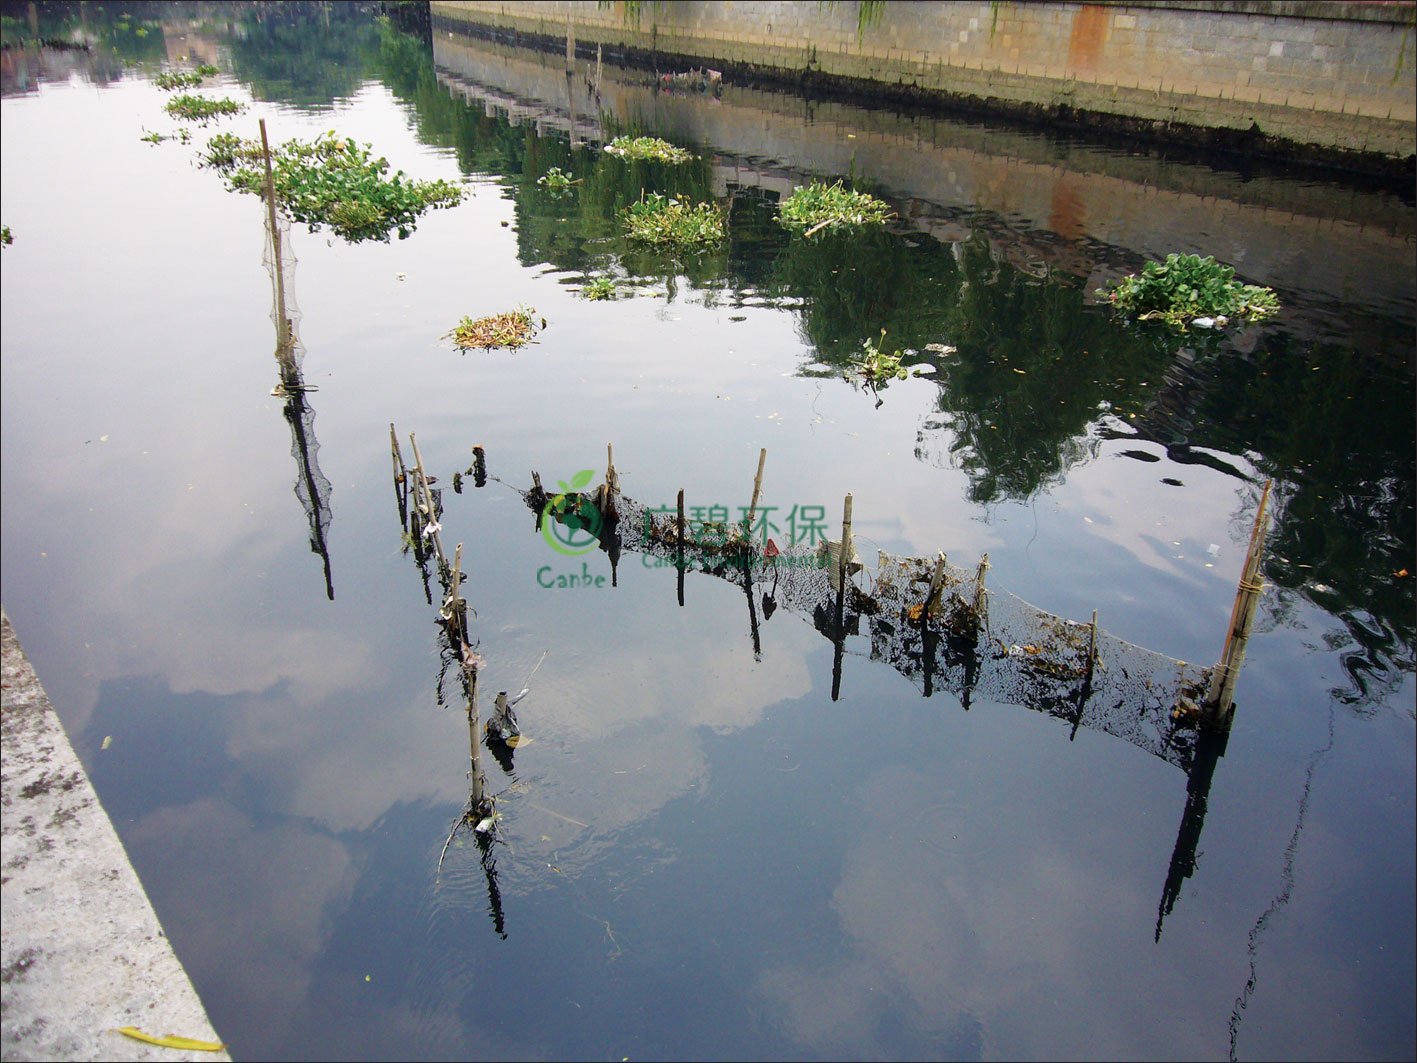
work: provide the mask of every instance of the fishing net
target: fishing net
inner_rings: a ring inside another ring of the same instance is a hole
[[[734,583],[748,595],[756,635],[757,609],[767,618],[779,607],[806,618],[844,653],[884,661],[929,694],[948,689],[968,708],[973,699],[1020,705],[1080,726],[1114,735],[1188,772],[1194,760],[1200,702],[1211,670],[1140,647],[1087,624],[1053,615],[988,582],[986,560],[971,571],[937,559],[902,557],[880,551],[872,569],[853,552],[841,583],[839,543],[778,547],[744,533],[741,525],[685,520],[681,539],[678,513],[654,509],[614,492],[606,505],[603,493],[549,497],[536,486],[522,495],[541,520],[586,520],[587,506],[594,506],[601,548],[616,567],[622,551],[650,554],[686,571],[697,571]],[[851,636],[865,636],[870,650],[845,649]]]
[[[331,499],[332,485],[318,465],[319,446],[314,430],[314,412],[307,399],[307,393],[318,389],[305,384],[302,373],[304,349],[295,330],[299,314],[292,287],[295,258],[289,236],[289,223],[280,212],[274,212],[263,210],[265,234],[263,261],[272,283],[272,319],[275,330],[278,380],[271,394],[285,399],[283,414],[291,430],[291,453],[297,468],[294,490],[309,523],[311,551],[321,557],[327,597],[333,601],[333,589],[328,547],[328,534],[332,516]]]

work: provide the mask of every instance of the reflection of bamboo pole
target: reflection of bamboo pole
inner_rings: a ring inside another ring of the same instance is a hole
[[[1264,582],[1260,572],[1263,557],[1268,515],[1267,510],[1272,481],[1267,479],[1260,498],[1220,660],[1213,671],[1205,699],[1206,719],[1212,726],[1229,727],[1233,712],[1233,695],[1242,666]]]
[[[676,566],[677,574],[677,591],[678,603],[679,607],[684,607],[684,580],[685,564],[684,560],[685,526],[684,489],[678,490],[677,507],[676,538],[677,548]]]
[[[1086,664],[1086,685],[1090,685],[1092,681],[1096,657],[1098,611],[1094,609],[1092,613]]]
[[[766,456],[766,448],[761,448],[749,511],[744,526],[745,533],[751,537],[753,524],[759,500]]]
[[[836,570],[836,601],[834,613],[833,636],[834,647],[831,697],[833,701],[839,700],[844,655],[846,591],[849,566],[852,553],[851,532],[853,496],[849,492],[845,497],[840,553]]]

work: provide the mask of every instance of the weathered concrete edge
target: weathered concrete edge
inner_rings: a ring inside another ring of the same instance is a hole
[[[0,872],[0,1042],[4,1060],[230,1060],[228,1053],[170,1049],[135,1041],[116,1031],[130,1025],[157,1036],[172,1034],[208,1041],[219,1040],[196,992],[164,932],[137,875],[10,623],[0,606],[0,717],[3,721],[0,763],[3,851]]]
[[[1303,131],[1310,111],[1259,101],[1190,96],[1157,86],[1135,88],[1038,77],[1018,71],[949,65],[950,84],[927,86],[906,68],[878,61],[876,76],[864,77],[828,68],[836,62],[831,53],[735,42],[736,56],[726,55],[727,42],[696,41],[676,32],[655,33],[653,47],[638,43],[645,35],[631,28],[577,22],[574,42],[577,59],[593,60],[599,43],[607,60],[651,70],[692,68],[709,61],[739,83],[783,88],[808,95],[852,100],[864,97],[924,110],[1148,142],[1158,146],[1215,151],[1408,183],[1417,173],[1417,147],[1411,120],[1332,114],[1333,135],[1316,138]],[[562,52],[567,41],[558,26],[531,12],[489,11],[433,0],[430,5],[432,30],[451,30],[549,52]]]

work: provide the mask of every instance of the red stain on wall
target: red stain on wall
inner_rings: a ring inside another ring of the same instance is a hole
[[[1087,70],[1093,68],[1101,58],[1109,34],[1110,14],[1107,8],[1096,4],[1083,4],[1074,16],[1069,44],[1069,68]]]

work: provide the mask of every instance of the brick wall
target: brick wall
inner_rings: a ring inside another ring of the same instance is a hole
[[[748,3],[696,0],[641,4],[639,21],[627,20],[622,2],[602,8],[593,0],[431,0],[433,19],[525,34],[564,44],[569,29],[582,55],[599,44],[611,55],[640,53],[730,69],[743,68],[885,91],[1040,116],[1083,116],[1133,130],[1176,131],[1181,128],[1261,134],[1273,141],[1402,159],[1417,154],[1417,85],[1412,3],[1220,3],[906,2],[888,2],[880,20],[858,32],[855,3],[778,0]]]

